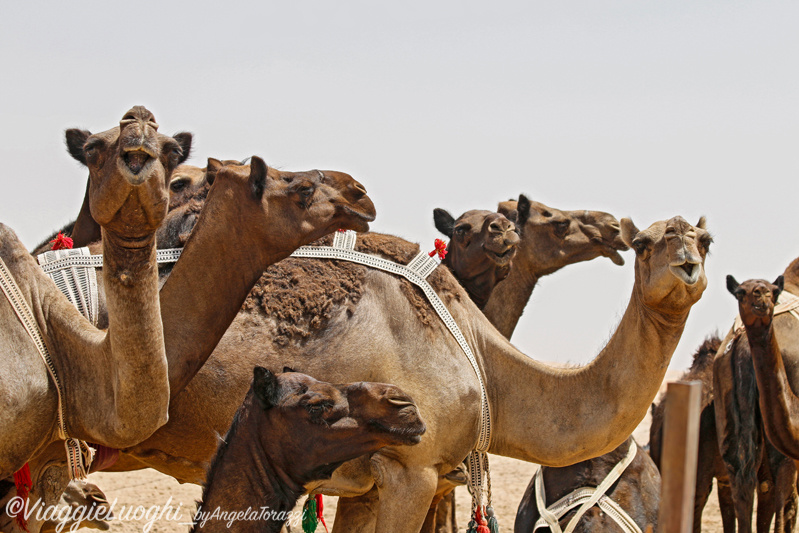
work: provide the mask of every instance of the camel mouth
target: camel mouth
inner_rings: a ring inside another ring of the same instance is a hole
[[[357,210],[348,205],[340,205],[339,208],[343,214],[348,218],[348,222],[347,227],[342,229],[351,229],[355,231],[362,232],[369,231],[369,223],[374,221],[376,217],[376,212],[372,208],[370,213]]]
[[[155,158],[149,153],[140,147],[132,150],[126,150],[120,161],[122,169],[124,170],[128,181],[132,184],[137,185],[143,182],[148,174],[153,164]]]
[[[399,422],[400,425],[390,425],[378,420],[371,421],[370,425],[375,429],[383,433],[387,433],[396,439],[397,444],[402,444],[411,445],[418,444],[421,440],[422,435],[426,432],[426,426],[422,420],[414,413],[411,421],[403,422]],[[415,405],[413,409],[415,412]]]
[[[699,279],[701,269],[701,264],[686,262],[679,265],[670,265],[669,270],[679,279],[687,285],[695,285]]]
[[[487,256],[493,260],[496,264],[502,265],[506,264],[512,260],[515,255],[516,251],[516,247],[512,246],[501,252],[499,252],[490,249],[484,246],[484,250]]]

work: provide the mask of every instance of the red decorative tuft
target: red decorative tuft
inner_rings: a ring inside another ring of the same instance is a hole
[[[346,233],[347,230],[343,229],[338,229],[337,231],[341,233]]]
[[[64,235],[60,231],[55,239],[51,240],[50,243],[52,243],[52,250],[69,249],[73,248],[73,239]]]
[[[29,493],[32,486],[32,480],[29,465],[27,462],[20,470],[14,473],[14,480],[16,488],[17,496],[26,502],[26,508]],[[26,509],[24,509],[21,512],[17,513],[15,520],[21,529],[27,532]]]
[[[315,497],[317,505],[317,517],[318,521],[322,523],[326,533],[328,533],[328,528],[325,522],[323,515],[323,498],[322,494],[316,494]]]
[[[446,256],[447,253],[446,244],[442,239],[436,239],[434,243],[435,247],[433,251],[429,253],[429,257],[433,257],[438,254],[439,259],[443,260]]]

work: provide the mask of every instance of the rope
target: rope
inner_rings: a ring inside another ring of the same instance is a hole
[[[32,312],[4,261],[0,257],[0,287],[11,305],[15,313],[33,342],[42,359],[49,374],[55,385],[58,400],[57,415],[58,422],[57,426],[59,439],[64,439],[69,471],[71,479],[85,479],[95,451],[84,442],[70,437],[65,424],[66,414],[65,407],[62,400],[63,392],[62,385],[58,377],[51,357]]]
[[[534,479],[536,494],[536,503],[540,516],[532,531],[542,528],[549,527],[552,533],[572,533],[585,513],[596,504],[622,528],[625,533],[643,533],[631,517],[614,501],[605,494],[632,462],[637,452],[637,444],[632,440],[626,456],[612,468],[606,477],[596,488],[590,487],[584,487],[576,489],[547,508],[545,501],[545,489],[543,477],[543,468],[539,468],[535,475]],[[561,529],[559,520],[571,510],[580,506],[577,512],[570,520],[565,530]]]
[[[488,458],[485,452],[489,449],[491,434],[491,422],[490,411],[484,379],[476,359],[460,329],[443,302],[426,279],[438,266],[439,262],[424,252],[420,253],[405,266],[383,258],[355,251],[356,233],[349,231],[335,233],[332,246],[302,246],[290,255],[297,258],[313,258],[345,260],[388,272],[403,277],[421,289],[431,305],[460,346],[479,381],[481,394],[481,403],[480,430],[474,450],[467,457],[467,463],[470,479],[468,487],[472,497],[472,510],[483,505],[483,494],[487,491],[488,500],[486,505],[491,505],[490,494],[490,475],[488,469]]]

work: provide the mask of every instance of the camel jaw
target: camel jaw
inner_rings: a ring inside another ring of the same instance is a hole
[[[669,268],[670,272],[684,283],[690,286],[695,285],[699,280],[702,269],[701,264],[685,262],[679,265],[670,265]]]

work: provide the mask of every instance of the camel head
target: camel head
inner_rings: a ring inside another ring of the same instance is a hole
[[[520,240],[514,220],[510,220],[503,215],[495,212],[480,210],[468,211],[456,219],[446,210],[438,208],[434,210],[434,221],[437,229],[450,239],[447,249],[448,252],[443,262],[452,270],[456,277],[467,289],[474,300],[473,289],[479,293],[481,288],[490,291],[500,281],[506,278],[510,271],[511,263],[517,252],[517,246]],[[480,287],[469,287],[477,283]]]
[[[700,298],[707,285],[704,264],[712,239],[711,235],[707,232],[705,218],[702,216],[695,227],[679,216],[669,220],[656,222],[641,232],[628,217],[621,220],[622,237],[627,245],[634,249],[636,254],[635,277],[635,289],[643,304],[667,314],[683,315]]]
[[[166,214],[168,201],[166,185],[174,169],[188,157],[191,144],[191,134],[184,133],[171,137],[158,133],[158,126],[152,113],[142,106],[135,106],[124,115],[118,126],[101,133],[93,134],[85,130],[71,129],[66,132],[67,145],[71,155],[89,168],[88,197],[91,215],[96,222],[121,238],[134,244],[144,236],[141,232],[150,233],[158,227]],[[143,229],[130,232],[133,226]]]
[[[747,280],[740,284],[729,274],[726,279],[727,289],[738,300],[740,316],[745,326],[769,327],[773,318],[774,308],[784,287],[784,278],[781,274],[773,283],[760,279]]]
[[[218,160],[209,157],[206,178],[212,185],[211,190],[218,187],[235,190],[241,201],[260,202],[260,211],[247,225],[273,236],[270,242],[285,242],[288,249],[294,249],[303,244],[317,239],[338,229],[352,229],[358,231],[368,231],[370,222],[375,218],[374,206],[364,187],[350,176],[340,172],[315,170],[303,172],[287,172],[268,167],[261,158],[253,155],[249,165],[224,164]]]
[[[56,515],[58,519],[45,520],[39,533],[59,533],[63,531],[73,531],[79,528],[97,529],[103,531],[110,530],[110,524],[106,519],[113,520],[113,509],[102,490],[95,484],[82,480],[72,480],[69,484],[62,495],[58,504],[59,510]]]
[[[615,217],[607,213],[598,211],[564,211],[547,206],[543,203],[531,201],[524,195],[520,195],[518,201],[500,202],[498,211],[511,219],[515,216],[521,237],[517,265],[521,265],[537,277],[550,274],[568,265],[601,257],[609,257],[616,265],[624,265],[624,260],[618,252],[629,249],[621,238],[619,224]]]
[[[186,164],[181,164],[174,171],[168,185],[169,191],[169,209],[170,211],[179,206],[183,205],[194,195],[204,182],[206,173],[206,169]]]
[[[412,399],[397,387],[378,383],[363,382],[341,385],[335,385],[317,380],[307,375],[291,371],[275,375],[263,367],[255,367],[251,393],[258,400],[251,405],[260,419],[257,425],[264,430],[261,434],[265,451],[282,448],[290,452],[280,459],[283,468],[291,474],[292,479],[301,483],[330,476],[338,465],[361,455],[372,453],[388,445],[412,445],[418,443],[426,428]],[[282,447],[275,446],[274,442],[283,442]]]

